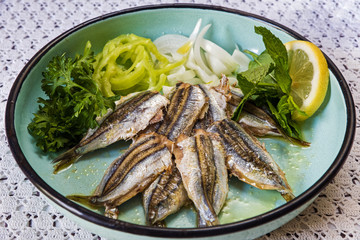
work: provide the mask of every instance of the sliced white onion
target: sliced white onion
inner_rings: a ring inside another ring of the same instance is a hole
[[[201,46],[205,51],[213,56],[218,58],[226,67],[230,69],[230,72],[234,71],[237,67],[238,64],[234,58],[225,50],[213,42],[206,39],[202,39],[201,44]]]
[[[199,33],[202,22],[202,21],[201,17],[197,22],[192,33],[191,33],[189,37],[189,41],[190,41],[194,42],[197,37]]]
[[[184,57],[181,54],[177,53],[177,49],[184,45],[188,40],[188,38],[182,35],[176,34],[166,34],[154,40],[154,43],[160,53],[167,57],[171,62],[175,62],[180,60]]]
[[[205,56],[208,64],[213,73],[219,77],[223,74],[227,75],[231,73],[233,69],[228,68],[219,58],[207,52],[205,52]]]
[[[220,82],[218,77],[210,71],[209,73],[199,66],[195,60],[193,50],[192,48],[189,54],[188,60],[185,64],[186,67],[195,70],[199,78],[206,83],[216,83],[218,84]]]
[[[193,84],[202,84],[204,83],[201,79],[196,77],[196,74],[194,70],[187,70],[183,71],[179,71],[175,73],[168,75],[167,78],[170,86],[173,86],[179,82],[183,82]]]
[[[189,38],[185,36],[178,34],[165,34],[167,35],[163,35],[153,41],[153,42],[159,50],[160,49],[168,49],[172,50],[175,49],[175,50],[182,46],[183,44],[189,40]]]
[[[182,81],[182,82],[186,82],[196,77],[196,73],[192,70],[187,70],[184,68],[182,68],[178,70],[178,71],[168,75],[167,78],[170,85],[174,85],[179,82]]]
[[[201,22],[202,24],[202,19],[200,18],[197,22],[196,26],[195,27],[189,37],[187,42],[186,42],[181,46],[177,49],[177,53],[181,54],[183,55],[188,54],[194,43],[197,37],[200,30]]]
[[[194,84],[203,83],[207,83],[211,85],[218,85],[220,81],[219,78],[223,74],[227,75],[231,85],[237,85],[237,78],[229,76],[232,72],[237,71],[241,72],[247,70],[250,59],[236,47],[232,55],[227,52],[227,51],[211,41],[204,39],[204,36],[212,24],[209,24],[201,29],[202,19],[199,19],[189,37],[177,34],[170,34],[164,35],[156,39],[154,43],[157,47],[160,53],[164,55],[172,62],[178,61],[187,56],[187,60],[184,65],[172,70],[167,77],[169,84],[173,85],[180,81]]]
[[[207,75],[211,75],[213,74],[204,61],[204,60],[201,53],[201,43],[202,45],[203,38],[207,31],[211,26],[211,24],[208,24],[201,30],[194,43],[193,50],[194,58],[195,62]]]
[[[238,49],[235,49],[232,55],[233,59],[235,59],[239,66],[238,72],[242,72],[247,70],[250,62],[251,61],[250,58]]]

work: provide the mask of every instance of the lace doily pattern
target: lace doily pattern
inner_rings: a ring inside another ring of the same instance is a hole
[[[41,47],[66,30],[84,21],[116,10],[143,5],[166,3],[200,3],[218,5],[250,12],[278,22],[298,32],[319,46],[334,62],[343,74],[352,92],[358,113],[360,104],[359,67],[360,55],[358,26],[359,22],[360,3],[354,0],[344,1],[336,0],[298,1],[276,0],[190,0],[186,1],[168,0],[152,0],[122,1],[108,0],[101,1],[85,0],[69,0],[53,1],[37,0],[33,1],[23,0],[12,1],[0,0],[0,110],[4,113],[10,89],[17,76],[26,63]],[[43,196],[24,175],[17,165],[9,149],[5,135],[4,114],[0,114],[0,140],[2,147],[0,151],[0,239],[104,239],[99,236],[87,231],[65,217],[48,203]],[[360,239],[360,141],[358,133],[355,139],[352,151],[345,164],[333,181],[325,188],[313,204],[293,220],[276,230],[260,238],[261,240],[274,239]]]

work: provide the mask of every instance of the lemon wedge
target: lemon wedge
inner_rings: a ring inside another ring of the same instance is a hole
[[[326,94],[329,82],[329,72],[327,62],[323,54],[319,48],[312,43],[307,41],[296,40],[285,43],[289,58],[289,74],[292,80],[291,91],[291,96],[293,97],[294,101],[306,115],[301,114],[297,112],[293,115],[293,120],[298,121],[303,121],[313,115],[323,102]]]

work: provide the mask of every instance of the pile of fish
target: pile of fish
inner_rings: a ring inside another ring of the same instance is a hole
[[[125,152],[112,162],[92,196],[72,195],[67,197],[72,200],[94,207],[105,207],[105,215],[116,219],[118,215],[118,206],[141,192],[148,225],[165,226],[164,219],[177,211],[186,204],[192,202],[197,210],[199,227],[212,226],[219,224],[218,216],[226,200],[228,189],[228,173],[259,189],[277,190],[287,202],[295,198],[283,172],[255,136],[276,135],[284,135],[273,120],[262,110],[252,105],[247,105],[239,123],[230,119],[234,107],[242,100],[235,88],[230,87],[227,78],[223,77],[219,86],[195,85],[180,83],[164,95],[150,91],[130,95],[121,99],[115,110],[100,119],[98,128],[90,131],[77,145],[55,159],[55,172],[67,168],[84,154],[97,149],[105,147],[119,140],[133,139],[133,142]]]

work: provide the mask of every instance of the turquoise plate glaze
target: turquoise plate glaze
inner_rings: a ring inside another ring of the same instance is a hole
[[[88,209],[65,198],[69,194],[91,194],[101,179],[106,168],[112,161],[127,148],[129,142],[119,142],[109,147],[84,156],[81,160],[66,171],[56,175],[52,174],[53,167],[51,161],[54,156],[43,154],[35,145],[34,139],[28,134],[27,127],[38,107],[37,98],[44,95],[40,88],[41,75],[50,59],[65,52],[71,55],[82,52],[86,42],[90,40],[96,53],[100,51],[107,41],[121,34],[130,33],[153,39],[167,33],[173,33],[189,35],[199,18],[203,18],[203,25],[210,23],[213,25],[205,36],[231,52],[236,44],[244,49],[260,52],[264,49],[261,37],[254,33],[254,26],[265,26],[284,42],[296,39],[304,39],[300,35],[285,27],[264,18],[240,11],[205,5],[160,5],[156,6],[135,8],[113,13],[96,18],[71,29],[50,42],[34,56],[24,68],[16,80],[10,94],[6,111],[6,127],[9,143],[14,156],[20,167],[32,182],[62,211],[68,216],[94,232],[109,238],[136,239],[151,239],[156,237],[173,238],[192,238],[209,239],[222,234],[225,239],[252,238],[262,235],[280,226],[294,217],[314,200],[321,190],[336,174],[344,162],[350,150],[354,136],[355,118],[353,100],[343,77],[331,60],[327,58],[330,71],[330,84],[325,101],[318,112],[303,124],[302,129],[306,140],[311,142],[311,147],[305,148],[293,145],[278,139],[262,139],[267,148],[284,171],[297,198],[287,204],[276,191],[259,190],[241,182],[234,178],[230,178],[230,190],[227,201],[220,215],[221,226],[200,229],[195,227],[196,218],[194,210],[189,206],[167,219],[168,228],[162,229],[145,226],[144,214],[139,196],[120,206],[119,220],[113,220],[102,216],[103,212]]]

